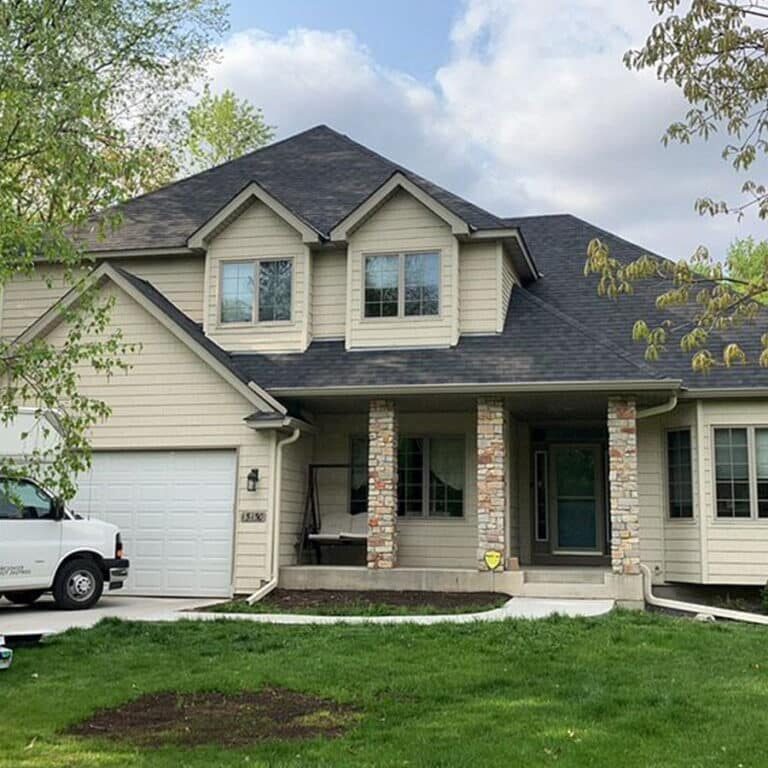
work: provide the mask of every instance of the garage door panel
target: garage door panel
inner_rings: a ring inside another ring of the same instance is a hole
[[[131,594],[178,596],[228,596],[231,591],[232,547],[236,460],[234,451],[138,451],[134,452],[98,452],[94,454],[92,471],[79,479],[79,492],[72,506],[76,511],[112,522],[120,528],[128,557],[131,561],[131,573],[124,592]]]

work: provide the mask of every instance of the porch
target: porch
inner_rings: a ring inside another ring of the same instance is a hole
[[[351,398],[302,403],[318,429],[304,470],[310,479],[300,514],[295,514],[292,553],[281,558],[281,583],[287,587],[376,589],[493,590],[529,597],[606,597],[631,601],[640,599],[636,424],[637,396],[624,394],[585,392],[581,393],[528,393],[524,395]],[[658,393],[641,398],[643,408],[662,402],[665,395]]]

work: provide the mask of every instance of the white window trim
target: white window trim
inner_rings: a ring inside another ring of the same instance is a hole
[[[294,296],[295,286],[295,258],[291,256],[272,256],[249,259],[223,259],[219,261],[218,273],[217,328],[244,328],[272,326],[287,326],[295,324],[294,312],[295,304]],[[260,294],[259,287],[259,267],[261,263],[272,261],[288,261],[291,265],[290,316],[288,320],[261,321],[258,319]],[[223,273],[225,265],[248,264],[252,265],[254,285],[254,292],[251,321],[245,321],[223,322],[222,317],[223,293]]]
[[[712,496],[712,517],[715,524],[734,525],[747,523],[762,525],[768,525],[768,517],[758,517],[757,472],[755,438],[755,431],[759,429],[768,429],[768,425],[764,424],[713,424],[710,428],[710,449]],[[735,517],[717,516],[717,488],[715,431],[721,429],[745,429],[747,434],[747,449],[750,517]]]
[[[696,431],[692,426],[686,425],[664,428],[662,450],[663,462],[663,493],[665,512],[665,521],[674,525],[689,525],[697,522],[698,498],[698,485],[697,481],[698,469],[696,458],[697,454]],[[670,432],[688,431],[690,435],[691,469],[692,501],[692,515],[688,517],[671,517],[671,502],[669,494],[669,470],[668,447],[668,436]]]
[[[544,449],[534,449],[534,456],[533,477],[534,483],[534,517],[535,541],[540,543],[549,541],[550,536],[549,525],[549,504],[548,483],[549,467],[548,450]],[[541,499],[544,504],[544,513],[545,533],[545,537],[540,537],[538,528],[539,516],[539,502]],[[543,491],[540,496],[539,486],[538,467],[537,460],[539,456],[543,456]]]
[[[373,252],[365,252],[361,254],[360,316],[363,323],[372,323],[392,321],[434,321],[443,319],[443,254],[441,248]],[[438,255],[438,310],[436,314],[420,315],[405,315],[405,257],[409,255],[421,255]],[[366,276],[366,269],[367,259],[374,257],[398,257],[398,312],[396,316],[366,316],[365,312]]]

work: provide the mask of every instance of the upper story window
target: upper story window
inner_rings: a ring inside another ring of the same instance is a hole
[[[241,262],[222,262],[221,267],[221,294],[220,317],[222,323],[251,323],[256,318],[261,322],[290,321],[291,315],[292,277],[293,265],[291,259],[266,259]]]
[[[693,489],[692,466],[691,429],[676,429],[667,432],[667,467],[668,509],[669,517],[674,519],[689,518],[693,517]]]
[[[729,428],[714,429],[716,500],[716,513],[719,518],[768,518],[768,428],[745,427]]]
[[[384,254],[369,255],[365,256],[364,317],[371,318],[438,315],[440,308],[440,254],[435,252]]]

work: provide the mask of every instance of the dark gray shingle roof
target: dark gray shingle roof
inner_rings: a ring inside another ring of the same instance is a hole
[[[189,237],[253,180],[319,232],[327,236],[334,225],[344,218],[374,192],[396,171],[401,172],[475,229],[491,229],[505,226],[501,219],[408,170],[324,125],[320,125],[229,162],[127,202],[115,208],[121,215],[121,226],[102,240],[94,234],[82,235],[82,240],[92,251],[184,247]]]

